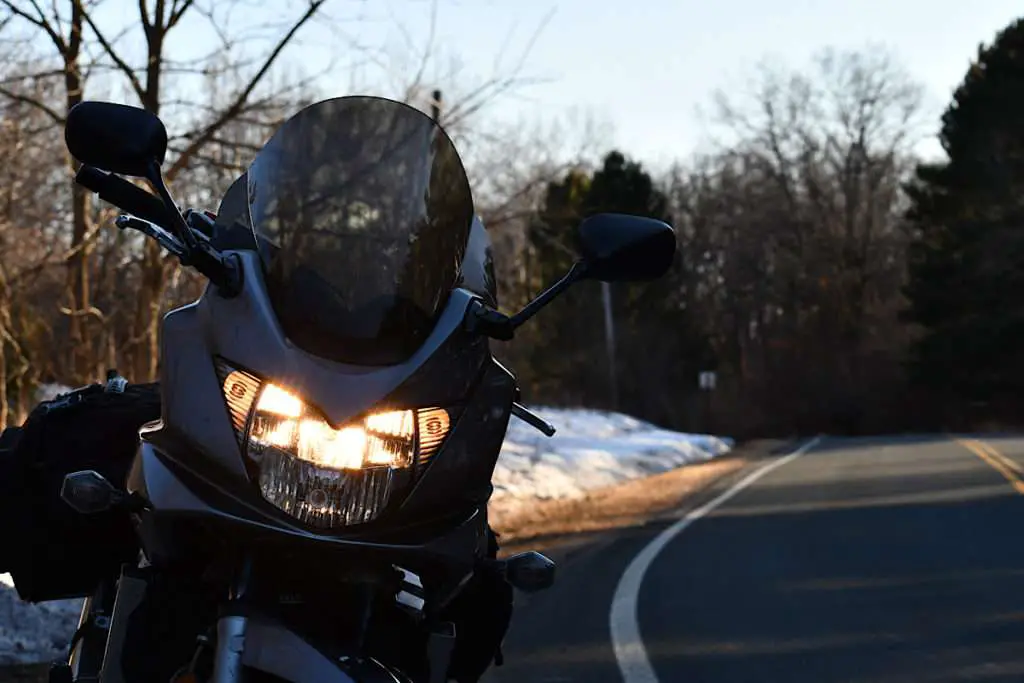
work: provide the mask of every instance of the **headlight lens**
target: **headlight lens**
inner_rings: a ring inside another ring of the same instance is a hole
[[[448,414],[443,409],[409,410],[378,412],[336,429],[296,395],[274,384],[263,384],[248,417],[244,443],[245,454],[257,465],[259,490],[267,501],[303,522],[319,528],[335,528],[372,521],[384,510],[395,494],[412,482],[425,449],[436,451],[449,428]]]

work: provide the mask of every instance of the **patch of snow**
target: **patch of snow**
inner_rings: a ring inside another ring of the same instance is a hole
[[[1,574],[0,579],[0,665],[27,664],[53,661],[66,657],[69,643],[78,623],[82,600],[63,600],[34,604],[22,602],[18,597],[10,574]]]
[[[579,497],[592,490],[706,460],[729,451],[733,445],[732,439],[713,436],[686,434],[666,430],[622,414],[588,410],[540,408],[533,411],[557,427],[556,436],[549,438],[513,416],[494,475],[494,500],[509,503],[539,499]],[[18,598],[9,573],[0,576],[0,665],[51,661],[63,657],[78,622],[82,600],[66,600],[35,604],[24,603]],[[36,400],[46,400],[70,389],[61,385],[43,385]]]
[[[534,412],[558,428],[556,434],[550,438],[513,416],[493,477],[495,502],[508,503],[515,500],[573,498],[583,497],[588,491],[663,472],[688,464],[707,460],[730,450],[734,444],[732,440],[724,437],[680,433],[662,429],[632,417],[617,413],[578,409],[534,408]]]

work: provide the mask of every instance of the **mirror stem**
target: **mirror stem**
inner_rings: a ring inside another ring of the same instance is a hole
[[[159,164],[154,161],[150,165],[147,175],[148,180],[168,209],[176,216],[174,226],[167,226],[173,229],[179,239],[186,248],[186,252],[193,252],[196,247],[196,240],[172,198],[163,179]]]
[[[193,232],[186,219],[178,209],[163,179],[159,164],[154,161],[149,167],[147,178],[166,206],[176,216],[174,229],[184,248],[184,253],[179,255],[179,259],[183,265],[194,267],[214,284],[222,296],[230,298],[238,295],[242,287],[242,276],[240,262],[236,256],[225,259],[209,242],[200,242]]]
[[[566,275],[530,302],[524,308],[509,319],[512,329],[516,329],[531,318],[554,299],[576,282],[585,276],[587,268],[585,262],[577,261],[571,268]]]
[[[497,340],[508,341],[513,338],[515,330],[576,282],[585,277],[588,271],[587,263],[581,261],[574,264],[566,275],[530,302],[518,313],[510,317],[477,301],[471,308],[470,314],[465,323],[467,331],[484,335]]]

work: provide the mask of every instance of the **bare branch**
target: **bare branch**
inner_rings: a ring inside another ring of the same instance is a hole
[[[194,137],[189,145],[167,171],[166,175],[170,180],[187,165],[192,155],[199,151],[217,132],[243,110],[248,99],[288,44],[296,34],[316,13],[326,0],[311,0],[307,9],[278,42],[266,59],[262,66],[238,95],[232,104],[227,107],[215,120]]]
[[[46,18],[41,8],[36,0],[29,0],[38,16],[33,16],[21,8],[15,5],[13,0],[0,0],[11,12],[14,15],[22,18],[44,31],[62,55],[66,52],[67,48],[64,40],[56,31]]]
[[[262,145],[232,140],[216,136],[208,138],[208,143],[217,145],[221,147],[236,150],[240,150],[255,153],[262,149]],[[273,124],[265,124],[260,124],[267,128],[271,128]]]
[[[117,52],[93,20],[90,13],[86,11],[82,0],[72,0],[79,6],[85,21],[88,25],[104,51],[128,80],[133,90],[141,101],[145,101],[145,88],[133,69],[124,60]]]
[[[230,172],[237,173],[245,169],[245,165],[226,162],[209,155],[198,152],[194,152],[190,158],[194,161],[202,162],[207,167]],[[173,146],[169,149],[175,149]]]
[[[71,317],[80,317],[91,316],[96,318],[101,321],[105,321],[106,317],[99,309],[91,305],[89,308],[81,310],[72,310],[66,307],[58,307],[58,309],[63,315]]]
[[[544,83],[546,79],[534,78],[522,78],[514,76],[493,79],[481,84],[461,99],[451,108],[443,114],[443,121],[446,127],[458,125],[492,103],[499,96],[519,87]]]
[[[194,0],[173,0],[169,18],[166,25],[166,30],[173,28],[175,26],[194,3]]]
[[[13,101],[22,103],[30,106],[44,113],[52,119],[57,125],[63,125],[65,121],[65,117],[41,101],[13,91],[5,87],[0,87],[0,94]]]
[[[54,68],[32,73],[17,73],[8,77],[0,78],[0,85],[10,85],[27,80],[42,80],[64,75],[64,68]]]
[[[50,8],[54,23],[56,26],[55,31],[60,35],[64,35],[64,28],[58,7],[58,0],[51,0]]]
[[[406,89],[405,100],[409,101],[421,86],[426,68],[430,60],[436,36],[437,19],[438,11],[438,0],[432,0],[431,6],[428,36],[421,55],[420,62],[414,77]],[[405,37],[407,42],[411,47],[413,40],[404,25],[399,24],[400,29]]]

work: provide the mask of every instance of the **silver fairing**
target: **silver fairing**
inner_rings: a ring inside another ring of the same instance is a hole
[[[210,287],[197,302],[167,314],[163,326],[161,379],[162,421],[142,429],[142,440],[126,488],[145,499],[149,506],[135,517],[146,559],[158,567],[190,553],[193,547],[220,547],[267,553],[278,547],[299,550],[313,564],[341,550],[374,563],[378,558],[408,566],[446,567],[432,582],[432,598],[444,604],[465,583],[487,546],[486,502],[490,478],[505,432],[516,390],[515,378],[491,357],[484,340],[464,333],[463,321],[468,307],[479,296],[465,289],[455,289],[426,343],[405,362],[396,366],[371,368],[348,366],[316,358],[289,344],[280,330],[266,295],[256,252],[236,251],[244,269],[244,290],[235,298],[225,299]],[[415,518],[426,515],[433,504],[453,497],[449,491],[473,481],[488,487],[479,491],[477,508],[424,540],[399,542],[309,529],[267,508],[250,476],[222,389],[217,363],[225,362],[293,389],[337,425],[377,405],[422,399],[439,405],[459,396],[464,402],[443,445],[401,505]],[[285,624],[268,619],[226,615],[217,623],[225,642],[216,652],[227,663],[218,670],[228,680],[233,667],[246,666],[292,681],[396,683],[403,679],[375,660],[330,656]],[[235,652],[229,645],[237,640],[231,628],[244,633],[245,646]]]
[[[167,427],[193,443],[224,468],[240,477],[246,476],[238,444],[230,423],[213,361],[217,356],[292,389],[321,411],[329,422],[338,425],[375,405],[404,382],[438,350],[460,327],[472,297],[469,293],[455,289],[431,336],[413,356],[400,365],[376,368],[349,366],[317,358],[291,345],[283,336],[265,292],[258,257],[252,252],[237,252],[242,262],[245,282],[241,295],[227,300],[209,289],[197,302],[168,313],[163,324],[161,383],[163,394],[163,421]]]
[[[264,288],[260,263],[255,252],[237,251],[245,274],[242,294],[227,300],[210,287],[198,301],[167,314],[163,325],[161,378],[162,422],[159,428],[144,431],[139,466],[146,465],[146,477],[136,477],[133,485],[145,489],[155,482],[163,494],[148,493],[156,516],[178,509],[183,499],[170,489],[155,454],[196,474],[203,484],[222,484],[223,493],[252,513],[240,513],[235,505],[230,513],[208,498],[185,506],[190,514],[227,515],[312,537],[317,535],[277,515],[268,516],[251,478],[224,396],[218,365],[225,362],[292,389],[317,408],[336,426],[369,409],[385,404],[445,405],[461,401],[464,405],[448,439],[401,507],[412,516],[424,516],[445,499],[454,498],[452,487],[471,488],[470,500],[483,507],[490,492],[489,480],[504,437],[516,388],[515,378],[491,358],[485,339],[468,335],[462,324],[468,307],[478,296],[465,289],[455,289],[425,344],[403,364],[385,367],[355,367],[317,358],[289,344],[278,325]],[[484,525],[474,523],[475,531],[456,546],[480,545]],[[190,490],[177,482],[182,491]]]

